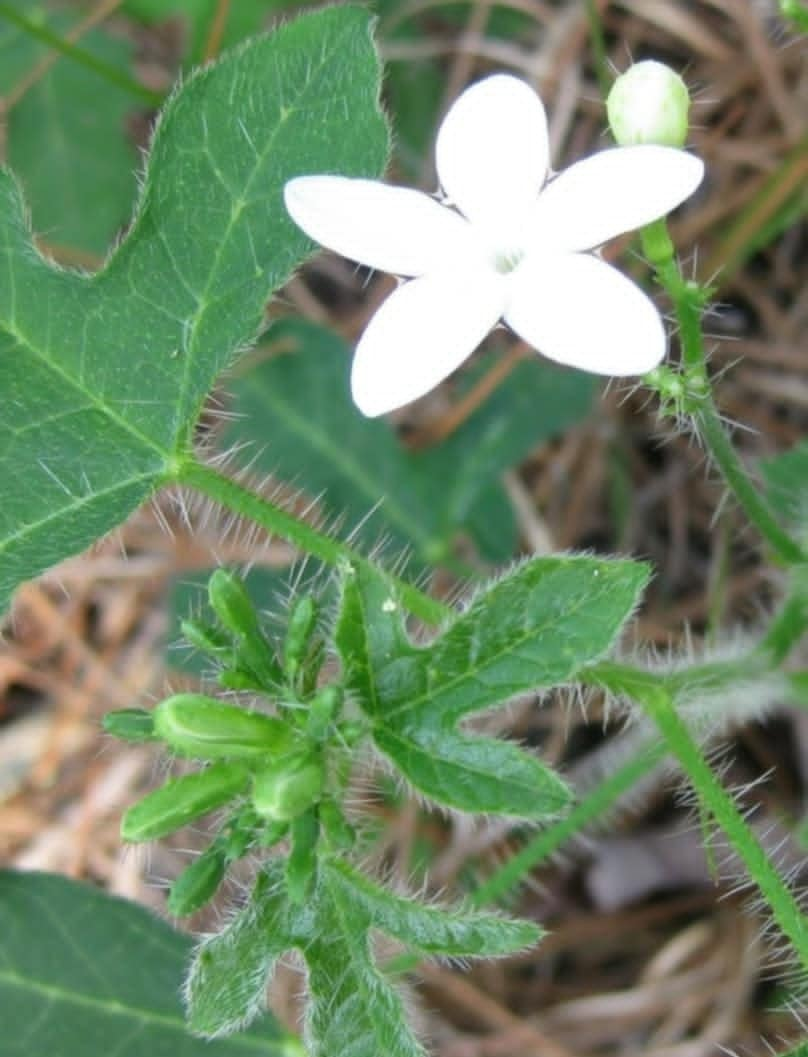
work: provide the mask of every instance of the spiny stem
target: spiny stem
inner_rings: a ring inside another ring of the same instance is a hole
[[[75,62],[92,71],[109,82],[140,98],[153,107],[160,106],[164,100],[163,96],[150,90],[115,67],[98,58],[89,51],[67,41],[44,25],[27,17],[6,2],[0,2],[0,16],[12,23],[26,33]]]
[[[806,561],[806,555],[801,547],[780,525],[762,494],[753,483],[730,439],[714,402],[707,372],[701,318],[708,291],[694,282],[685,280],[680,271],[665,220],[661,219],[644,228],[641,233],[643,248],[661,283],[672,300],[679,325],[687,405],[697,431],[735,498],[749,519],[783,562],[789,565]]]
[[[360,565],[372,565],[370,561],[348,545],[316,529],[214,469],[189,458],[180,463],[174,476],[177,483],[191,486],[225,506],[238,515],[249,518],[272,534],[279,536],[305,552],[332,566],[345,562]],[[454,610],[404,581],[398,580],[397,585],[400,591],[402,601],[413,614],[429,624],[438,625],[454,615]]]

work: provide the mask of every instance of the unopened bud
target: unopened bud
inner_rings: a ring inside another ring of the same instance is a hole
[[[131,842],[146,841],[164,836],[223,805],[244,791],[250,774],[244,765],[233,763],[217,763],[203,771],[171,780],[145,797],[126,812],[122,820],[121,833],[124,840]]]
[[[293,736],[289,726],[279,719],[222,702],[200,694],[184,693],[170,697],[157,706],[153,713],[155,733],[174,751],[187,757],[208,760],[271,756],[279,755],[289,750]]]
[[[265,818],[275,820],[292,820],[312,806],[320,798],[324,782],[323,766],[317,758],[307,753],[290,758],[287,762],[270,764],[255,774],[253,790],[253,805],[258,813]]]
[[[318,613],[317,604],[312,596],[307,595],[299,598],[295,603],[290,613],[284,645],[284,668],[289,678],[294,680],[308,652],[311,637],[316,625]]]
[[[198,910],[212,899],[225,876],[226,868],[226,859],[224,849],[217,845],[212,845],[182,872],[172,884],[168,900],[168,909],[171,914],[177,917],[189,915]]]
[[[667,66],[657,61],[647,60],[635,64],[616,79],[607,99],[607,111],[609,123],[616,142],[622,146],[653,144],[681,148],[687,140],[690,99],[687,87],[681,77]]]

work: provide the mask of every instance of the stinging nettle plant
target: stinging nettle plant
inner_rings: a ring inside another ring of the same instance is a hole
[[[681,274],[663,217],[697,189],[704,166],[686,150],[688,95],[679,77],[657,64],[638,64],[615,83],[607,108],[617,144],[551,177],[545,111],[532,89],[517,78],[494,74],[463,93],[441,125],[436,148],[442,198],[379,183],[390,145],[379,98],[380,70],[366,11],[347,5],[305,15],[191,75],[166,103],[155,131],[132,227],[97,275],[60,270],[35,249],[22,195],[10,171],[0,172],[0,336],[4,390],[0,468],[8,487],[0,521],[0,581],[5,605],[16,586],[107,533],[157,489],[175,484],[199,492],[332,568],[321,589],[297,592],[281,634],[269,627],[236,573],[220,568],[209,578],[207,614],[183,621],[183,636],[214,665],[222,694],[176,693],[153,708],[108,713],[106,731],[132,742],[159,742],[185,768],[128,810],[121,829],[127,842],[155,840],[215,811],[219,823],[208,846],[172,884],[168,908],[177,917],[192,914],[212,900],[235,861],[259,863],[250,896],[195,952],[184,990],[190,1031],[213,1038],[244,1028],[264,1008],[267,986],[278,960],[295,951],[307,976],[305,1044],[311,1055],[415,1055],[423,1052],[372,937],[379,932],[417,955],[494,958],[540,942],[541,927],[481,907],[502,891],[496,878],[467,905],[436,905],[392,889],[366,868],[373,842],[349,801],[356,763],[374,759],[429,803],[453,811],[540,823],[549,844],[569,813],[585,809],[567,783],[531,749],[475,732],[467,721],[520,695],[562,686],[599,689],[646,716],[658,736],[641,767],[614,777],[627,784],[669,753],[691,783],[702,814],[723,830],[803,969],[808,967],[808,929],[799,904],[705,758],[693,705],[776,685],[785,697],[804,698],[806,675],[782,667],[808,625],[804,544],[786,529],[738,459],[713,401],[700,323],[710,292]],[[461,363],[501,320],[550,359],[608,376],[643,376],[665,413],[690,424],[789,581],[783,604],[756,641],[738,656],[659,668],[613,660],[622,632],[640,602],[651,571],[643,562],[578,554],[534,558],[514,565],[457,607],[431,597],[355,546],[314,528],[206,462],[194,442],[198,419],[215,380],[261,332],[265,301],[316,248],[309,237],[359,262],[405,279],[375,314],[357,348],[352,379],[355,402],[368,415],[380,415],[427,392]],[[682,362],[664,364],[667,335],[650,297],[595,253],[606,240],[633,229],[677,317]]]

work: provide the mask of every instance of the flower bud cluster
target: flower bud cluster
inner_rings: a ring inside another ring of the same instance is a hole
[[[339,683],[318,686],[326,647],[318,631],[319,609],[314,597],[302,596],[292,608],[284,642],[277,650],[264,633],[261,619],[242,580],[222,568],[209,578],[208,598],[216,623],[186,620],[182,627],[189,641],[220,664],[219,681],[224,688],[254,691],[272,703],[274,714],[217,699],[201,693],[177,693],[165,699],[152,710],[127,709],[109,713],[103,723],[108,733],[132,742],[161,741],[172,754],[199,762],[200,769],[166,782],[129,809],[122,820],[123,838],[134,843],[164,836],[213,811],[225,808],[230,812],[208,848],[176,879],[169,897],[169,909],[178,916],[195,912],[213,897],[232,862],[256,848],[268,848],[287,838],[291,842],[290,867],[295,873],[294,888],[303,898],[316,866],[316,846],[321,837],[340,848],[352,842],[352,832],[335,799],[332,776],[340,771],[329,762],[352,738],[352,724],[341,721],[344,693]]]

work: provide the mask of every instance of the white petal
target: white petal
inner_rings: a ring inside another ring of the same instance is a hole
[[[546,115],[541,100],[527,83],[508,75],[494,75],[475,84],[462,93],[448,112],[439,130],[436,145],[436,163],[439,180],[446,194],[469,219],[491,232],[505,226],[509,231],[516,221],[524,223],[524,215],[534,202],[546,178],[549,155]]]
[[[609,149],[588,157],[565,170],[545,187],[534,207],[530,226],[529,243],[539,249],[551,247],[575,251],[593,248],[622,233],[639,228],[666,214],[692,194],[702,180],[705,167],[699,158],[678,149],[653,145],[641,145]]]
[[[505,284],[502,277],[493,272],[475,271],[464,273],[446,273],[415,279],[402,285],[387,298],[372,318],[357,347],[352,372],[352,392],[356,404],[365,415],[376,416],[404,405],[428,392],[459,366],[473,351],[501,316],[505,301]]]
[[[547,357],[560,363],[603,375],[618,376],[642,375],[661,363],[666,351],[665,330],[656,307],[638,287],[601,259],[587,254],[548,254],[528,257],[511,277],[505,320],[519,336]]]
[[[467,257],[474,238],[469,224],[461,216],[419,191],[386,185],[377,181],[325,175],[296,177],[285,185],[284,196],[286,207],[293,220],[314,240],[341,255],[371,267],[399,275],[411,276],[420,275]]]

